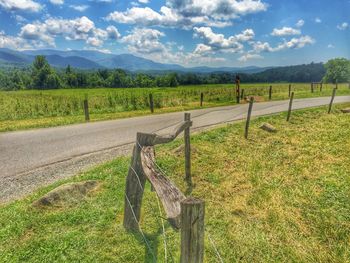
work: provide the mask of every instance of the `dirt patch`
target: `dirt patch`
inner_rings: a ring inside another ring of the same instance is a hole
[[[82,182],[65,184],[58,187],[54,189],[39,199],[33,202],[33,206],[38,208],[47,207],[58,207],[67,205],[74,204],[81,202],[88,194],[97,189],[101,184],[97,181],[90,180],[92,181],[86,181]]]

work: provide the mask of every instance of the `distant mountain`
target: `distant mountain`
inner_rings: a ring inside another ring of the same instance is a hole
[[[141,71],[145,72],[164,71],[189,72],[198,73],[225,72],[250,73],[258,73],[270,68],[272,67],[262,68],[253,66],[240,68],[236,67],[220,67],[216,68],[208,67],[198,67],[188,68],[175,64],[166,64],[160,63],[147,59],[135,56],[131,54],[120,54],[120,55],[104,53],[91,50],[75,50],[65,51],[49,49],[37,50],[16,51],[8,49],[0,49],[0,64],[12,65],[27,65],[31,64],[35,56],[40,55],[44,55],[52,66],[62,68],[70,65],[73,67],[81,69],[88,69],[107,68],[111,69],[115,68],[119,68],[130,71]]]
[[[69,65],[75,68],[86,69],[96,69],[103,68],[103,66],[93,61],[86,59],[82,57],[74,56],[63,57],[58,55],[47,55],[46,58],[50,65],[54,66],[55,67],[66,67]],[[34,61],[34,57],[33,55],[33,59]]]

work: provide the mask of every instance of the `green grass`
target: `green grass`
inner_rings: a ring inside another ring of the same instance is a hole
[[[327,106],[293,112],[291,122],[286,124],[285,113],[252,120],[249,140],[243,139],[244,122],[239,122],[192,136],[191,142],[195,150],[192,157],[194,189],[192,195],[204,199],[206,203],[206,231],[211,234],[225,262],[350,262],[350,115],[341,113],[339,109],[350,105],[335,105],[333,114],[325,114]],[[72,178],[44,188],[22,200],[0,207],[0,262],[153,262],[152,257],[139,234],[127,233],[122,226],[125,178],[130,160],[123,157]],[[88,179],[102,180],[103,188],[78,205],[62,208],[54,208],[42,211],[31,207],[31,202],[62,183]],[[147,184],[143,202],[141,226],[150,242],[159,262],[164,262],[164,248],[155,195]],[[157,160],[174,182],[185,192],[183,156],[175,154],[175,150],[182,144],[182,139],[157,148]],[[166,224],[168,247],[174,258],[174,262],[178,262],[180,236]],[[205,262],[218,262],[213,249],[206,237]],[[264,122],[269,122],[277,128],[278,132],[273,134],[262,131],[258,127]]]
[[[40,91],[36,90],[5,92],[0,92],[0,131],[9,131],[43,127],[49,127],[84,122],[83,101],[86,95],[88,96],[91,121],[105,120],[145,115],[150,114],[149,107],[149,94],[153,92],[155,109],[155,113],[161,113],[186,110],[199,108],[200,93],[204,92],[204,107],[210,107],[235,104],[234,89],[232,84],[223,84],[221,85],[213,85],[181,86],[177,88],[140,88],[118,89],[67,89]],[[310,84],[292,84],[293,90],[296,98],[301,98],[321,96],[330,96],[332,91],[333,85],[329,84],[325,84],[322,92],[317,91],[310,93]],[[254,95],[261,96],[268,101],[268,84],[243,84],[241,88],[245,90],[246,95]],[[288,99],[288,84],[284,83],[273,84],[273,100]],[[338,95],[350,94],[350,90],[347,84],[339,84]]]

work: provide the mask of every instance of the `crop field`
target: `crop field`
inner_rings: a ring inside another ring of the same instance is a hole
[[[236,103],[234,85],[223,84],[219,85],[182,86],[175,88],[151,88],[87,89],[31,90],[22,91],[0,92],[0,131],[6,131],[32,128],[56,126],[84,122],[83,100],[88,97],[91,121],[121,118],[150,114],[149,105],[149,94],[153,94],[155,113],[177,111],[200,108],[200,94],[204,93],[204,100],[203,107],[209,107],[227,105]],[[295,98],[301,98],[321,96],[330,96],[334,85],[324,83],[322,92],[317,89],[311,94],[309,83],[301,84],[292,84],[292,89],[295,93]],[[269,84],[242,84],[241,88],[246,96],[254,95],[263,97],[263,101],[268,99]],[[272,84],[272,100],[288,99],[288,83]],[[338,84],[337,95],[350,94],[349,84]]]
[[[328,115],[326,106],[305,110],[294,111],[290,122],[285,122],[286,113],[252,119],[249,141],[243,138],[244,122],[238,122],[191,136],[191,144],[193,148],[192,171],[194,186],[192,195],[205,200],[205,249],[204,262],[218,262],[217,254],[209,239],[209,234],[224,262],[350,262],[350,182],[349,178],[350,168],[350,115],[341,113],[340,109],[350,107],[350,103],[334,105],[333,113]],[[141,227],[149,243],[149,249],[139,233],[126,231],[122,226],[124,201],[125,180],[131,157],[120,157],[115,160],[74,177],[43,188],[26,198],[0,207],[0,262],[177,262],[180,255],[180,234],[172,229],[167,221],[165,225],[166,246],[164,240],[162,227],[155,194],[147,183],[142,206]],[[98,179],[103,186],[80,203],[68,203],[62,206],[45,208],[34,208],[31,203],[62,183]],[[184,141],[180,139],[168,144],[157,147],[157,161],[169,178],[184,191],[186,187],[184,180],[183,152],[178,150]],[[277,133],[268,133],[258,128],[265,121],[277,127]]]

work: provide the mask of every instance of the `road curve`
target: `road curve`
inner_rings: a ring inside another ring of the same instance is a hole
[[[87,168],[104,160],[112,158],[116,154],[122,154],[115,150],[123,146],[126,153],[131,146],[127,146],[135,140],[136,132],[148,132],[167,133],[179,122],[183,119],[183,112],[171,113],[108,121],[97,122],[50,128],[23,131],[0,133],[0,202],[7,201],[30,192],[37,187],[67,176]],[[245,118],[248,104],[210,108],[190,111],[193,122],[193,128],[197,129],[222,123],[238,120]],[[252,115],[257,116],[276,113],[286,111],[288,106],[288,100],[255,103]],[[293,109],[297,109],[327,105],[330,100],[329,96],[320,98],[294,99]],[[339,96],[335,98],[335,103],[350,102],[350,96]],[[110,156],[100,159],[98,155],[109,151]],[[27,189],[26,184],[33,184],[33,180],[35,184]],[[88,160],[84,160],[83,156],[89,156]],[[71,171],[66,174],[65,169]],[[41,183],[35,183],[36,179]],[[71,166],[76,166],[73,170]]]

